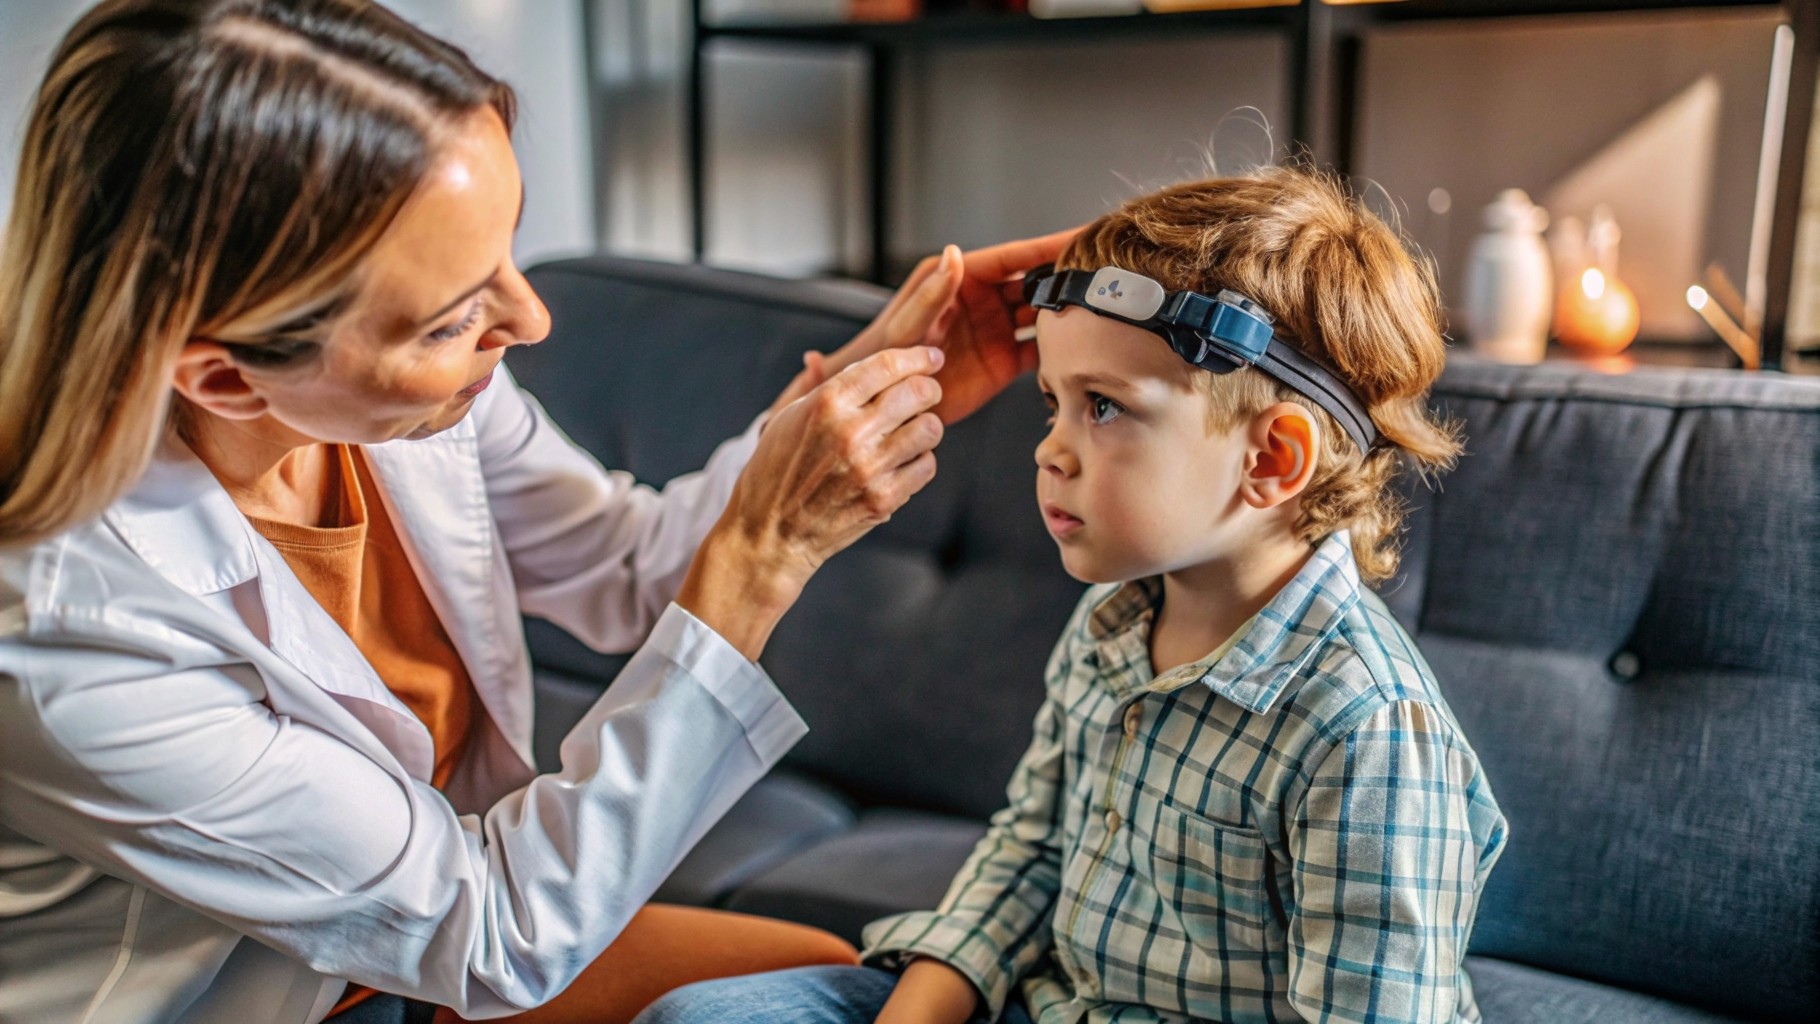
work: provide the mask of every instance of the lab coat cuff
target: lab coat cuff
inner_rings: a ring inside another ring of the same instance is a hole
[[[767,768],[775,763],[807,733],[808,727],[762,668],[746,658],[717,632],[683,608],[672,602],[660,617],[645,646],[666,656],[701,684],[743,727],[749,744]]]

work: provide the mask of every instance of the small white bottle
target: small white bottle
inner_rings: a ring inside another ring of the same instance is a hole
[[[1505,189],[1484,211],[1485,230],[1475,241],[1468,260],[1464,314],[1473,351],[1503,362],[1528,364],[1540,362],[1544,356],[1554,307],[1551,256],[1542,234],[1548,223],[1548,214],[1520,189]]]

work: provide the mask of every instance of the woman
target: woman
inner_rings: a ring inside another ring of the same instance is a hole
[[[926,261],[876,321],[840,351],[817,358],[754,426],[659,494],[603,469],[565,440],[499,365],[505,350],[543,338],[548,316],[509,256],[522,191],[509,143],[513,95],[455,50],[362,0],[109,0],[76,24],[55,56],[29,121],[16,200],[0,257],[0,1019],[40,1021],[320,1021],[366,986],[478,1017],[507,1015],[575,991],[610,1002],[667,982],[636,945],[691,948],[688,920],[626,925],[691,844],[805,729],[754,660],[815,569],[897,508],[931,478],[941,427],[985,401],[1019,372],[1013,278],[1059,249],[1060,236]],[[565,739],[560,772],[534,777],[529,756],[530,683],[520,613],[546,616],[602,650],[639,650],[610,691]],[[843,955],[792,934],[801,959]],[[782,965],[745,955],[730,970]],[[753,945],[788,943],[757,925]]]

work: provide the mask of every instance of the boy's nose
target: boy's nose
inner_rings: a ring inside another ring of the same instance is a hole
[[[1065,477],[1070,477],[1079,473],[1079,461],[1057,439],[1053,430],[1035,449],[1035,461],[1040,469]]]

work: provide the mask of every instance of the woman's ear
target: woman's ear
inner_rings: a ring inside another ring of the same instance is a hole
[[[1320,449],[1320,427],[1308,409],[1293,402],[1279,402],[1256,415],[1247,429],[1248,450],[1240,492],[1242,500],[1256,509],[1274,508],[1300,495],[1312,479]]]
[[[196,407],[226,419],[245,420],[255,419],[267,411],[267,402],[246,378],[242,368],[232,357],[227,348],[218,342],[193,338],[184,347],[177,359],[173,384],[174,389]]]

